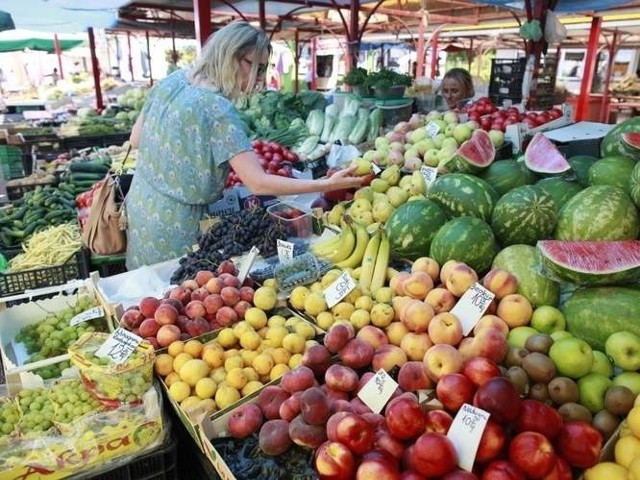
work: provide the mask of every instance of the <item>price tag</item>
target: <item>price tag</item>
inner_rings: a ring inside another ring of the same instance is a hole
[[[283,263],[293,258],[294,248],[294,244],[283,240],[277,239],[277,252],[280,263]]]
[[[465,403],[462,406],[456,415],[447,433],[447,436],[454,446],[458,455],[458,466],[466,471],[471,472],[473,467],[477,450],[484,430],[490,414],[487,412]]]
[[[440,131],[440,126],[437,124],[433,122],[429,122],[426,126],[425,128],[428,134],[431,138],[435,137]]]
[[[463,295],[450,312],[458,317],[462,325],[463,333],[466,336],[472,330],[479,320],[484,314],[495,295],[478,283],[474,283]]]
[[[380,413],[399,385],[394,380],[382,367],[360,390],[357,395],[374,413]]]
[[[98,306],[85,311],[77,315],[70,319],[69,324],[70,326],[74,326],[80,323],[93,319],[104,317],[104,311],[102,307]]]
[[[348,272],[343,272],[343,274],[326,288],[323,293],[328,307],[331,308],[341,301],[344,298],[357,286],[355,281],[349,274]]]
[[[373,173],[377,176],[383,171],[377,164],[373,163],[371,164]]]
[[[137,347],[143,340],[142,338],[122,328],[117,328],[106,340],[95,353],[96,356],[100,358],[107,358],[111,360],[116,364],[120,364],[127,360]]]
[[[257,247],[253,246],[250,251],[247,255],[242,264],[242,266],[239,271],[238,277],[237,277],[241,284],[243,283],[247,276],[255,260],[259,254],[259,250]]]
[[[427,188],[428,189],[432,185],[436,178],[438,173],[437,168],[426,166],[422,166],[420,170],[424,178]]]

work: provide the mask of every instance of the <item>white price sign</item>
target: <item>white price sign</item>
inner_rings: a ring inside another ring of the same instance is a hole
[[[383,171],[377,164],[373,163],[372,164],[372,169],[373,173],[377,176],[378,175]]]
[[[142,338],[122,328],[117,328],[106,340],[95,353],[96,356],[100,358],[107,358],[111,360],[116,364],[120,364],[127,360],[143,340]]]
[[[440,131],[440,126],[437,124],[433,122],[429,122],[425,127],[426,130],[428,135],[432,138],[436,136]]]
[[[489,305],[496,295],[478,283],[474,283],[463,295],[450,312],[458,317],[463,327],[463,334],[466,336],[474,327],[486,311]]]
[[[485,411],[465,403],[462,406],[456,415],[447,433],[447,436],[454,446],[458,455],[458,466],[471,473],[478,447],[484,430],[490,414]]]
[[[323,293],[328,307],[331,308],[341,301],[344,298],[357,286],[355,280],[350,276],[348,272],[343,272],[343,274],[326,288]]]
[[[250,251],[247,255],[242,264],[242,266],[239,271],[238,278],[241,284],[243,283],[247,276],[252,266],[256,259],[259,254],[259,250],[257,247],[253,246]]]
[[[283,240],[277,239],[277,252],[280,263],[283,263],[293,258],[294,250],[294,244]]]
[[[74,326],[80,323],[94,319],[104,317],[104,311],[102,307],[98,306],[85,311],[71,318],[69,322],[69,326]]]
[[[422,166],[420,170],[422,175],[423,175],[427,188],[427,189],[430,188],[433,183],[436,179],[438,173],[437,168],[426,166]]]
[[[380,413],[399,385],[394,380],[385,370],[381,368],[375,374],[363,387],[358,393],[357,395],[374,413]]]

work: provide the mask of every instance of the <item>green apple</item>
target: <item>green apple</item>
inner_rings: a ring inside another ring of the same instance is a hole
[[[623,372],[613,378],[613,385],[618,385],[625,386],[631,390],[635,395],[640,395],[640,372]]]
[[[613,374],[613,366],[609,358],[605,353],[598,350],[594,350],[593,353],[594,359],[592,368],[590,373],[598,373],[606,376],[609,378],[611,378]]]
[[[593,364],[593,351],[589,344],[583,340],[574,337],[572,338],[565,338],[554,342],[549,351],[549,356],[553,361],[560,376],[565,376],[576,379],[581,377],[590,372]]]
[[[613,383],[611,379],[601,374],[595,373],[589,373],[578,380],[578,384],[580,395],[579,403],[589,409],[592,413],[596,413],[599,411],[604,409],[604,398],[607,390]]]
[[[636,371],[640,369],[640,336],[628,331],[622,331],[611,334],[605,342],[605,348],[606,354],[610,356],[615,364],[626,371]]]
[[[559,330],[551,333],[550,335],[554,341],[554,342],[567,338],[573,338],[573,336],[570,332],[563,330]]]
[[[527,339],[531,336],[539,333],[536,329],[526,326],[521,326],[513,328],[509,332],[507,338],[507,342],[510,347],[517,347],[524,348]]]
[[[540,332],[550,334],[556,331],[564,331],[566,327],[566,320],[564,314],[558,309],[552,306],[544,305],[535,309],[530,320],[530,325]]]

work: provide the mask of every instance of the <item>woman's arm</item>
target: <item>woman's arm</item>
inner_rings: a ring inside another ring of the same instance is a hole
[[[129,141],[132,147],[137,149],[139,146],[143,122],[143,116],[139,115],[134,125],[130,136]]]
[[[350,176],[356,168],[344,169],[325,179],[311,180],[296,179],[267,174],[261,166],[256,155],[252,150],[238,154],[228,161],[242,182],[254,195],[288,195],[320,192],[359,187],[363,181],[363,177],[354,177]]]

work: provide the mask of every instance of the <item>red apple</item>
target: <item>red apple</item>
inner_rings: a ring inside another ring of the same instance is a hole
[[[430,478],[443,476],[456,468],[458,460],[457,454],[453,444],[446,435],[435,433],[424,433],[415,442],[410,461],[412,468],[418,472]]]
[[[316,449],[314,460],[314,466],[320,480],[349,480],[353,478],[355,470],[355,460],[351,451],[344,445],[338,442],[326,441]]]
[[[356,480],[369,480],[373,479],[400,480],[400,473],[398,469],[398,461],[388,452],[384,450],[375,449],[364,454],[356,473]]]
[[[154,297],[143,297],[140,302],[140,310],[146,318],[153,318],[155,311],[160,304],[160,300]]]
[[[478,480],[478,476],[473,473],[467,472],[463,470],[457,470],[452,472],[451,472],[444,476],[441,480]]]
[[[445,411],[440,409],[434,409],[426,412],[425,417],[425,432],[429,432],[438,433],[446,435],[453,421],[453,417]]]
[[[360,415],[353,413],[349,413],[340,418],[335,426],[336,440],[348,447],[350,451],[358,455],[363,454],[373,449],[375,437],[374,432],[374,427]]]
[[[490,413],[492,419],[499,423],[505,423],[515,420],[520,412],[521,400],[512,382],[506,378],[502,377],[497,377],[489,380],[478,388],[474,396],[474,405]]]
[[[120,324],[125,328],[130,331],[134,329],[139,328],[141,324],[145,319],[145,317],[142,312],[138,310],[131,309],[124,312],[120,320]]]
[[[545,476],[541,480],[573,480],[573,474],[569,465],[564,459],[556,455],[556,462],[553,469]]]
[[[481,480],[526,480],[525,474],[517,467],[508,461],[504,460],[497,460],[490,463],[483,472]]]
[[[140,336],[147,337],[155,337],[161,325],[152,318],[147,318],[140,324],[139,328],[139,332]]]
[[[394,437],[384,425],[380,425],[375,432],[375,446],[376,448],[388,451],[395,458],[400,458],[405,450],[406,446],[402,441]]]
[[[244,438],[256,432],[258,432],[264,420],[262,412],[259,406],[255,404],[245,404],[232,411],[227,423],[227,429],[232,437],[237,438]]]
[[[404,397],[396,399],[389,403],[385,410],[385,419],[386,425],[392,435],[400,439],[405,440],[416,438],[425,431],[425,419],[423,411],[415,398]]]
[[[502,426],[490,420],[486,424],[486,425],[480,440],[475,460],[479,463],[485,463],[494,459],[501,453],[506,442],[506,435]]]
[[[475,388],[471,380],[461,373],[445,374],[436,385],[436,394],[438,399],[446,409],[453,413],[457,412],[464,403],[472,404]]]
[[[594,465],[598,462],[603,439],[601,434],[591,425],[582,421],[568,421],[563,424],[555,441],[556,450],[558,454],[568,462],[571,466],[582,469],[588,468]]]
[[[536,400],[528,399],[522,400],[521,410],[515,423],[516,432],[532,431],[537,432],[542,434],[550,440],[553,440],[558,434],[563,422],[562,418],[558,411],[548,405]]]
[[[515,436],[512,440],[509,447],[509,458],[511,462],[522,470],[525,474],[531,478],[541,478],[548,474],[554,467],[556,463],[556,455],[553,447],[549,440],[542,434],[535,432],[522,432]]]
[[[463,366],[462,374],[469,378],[473,384],[477,387],[482,385],[491,378],[502,376],[500,370],[497,364],[491,360],[484,357],[475,357],[466,361]]]

